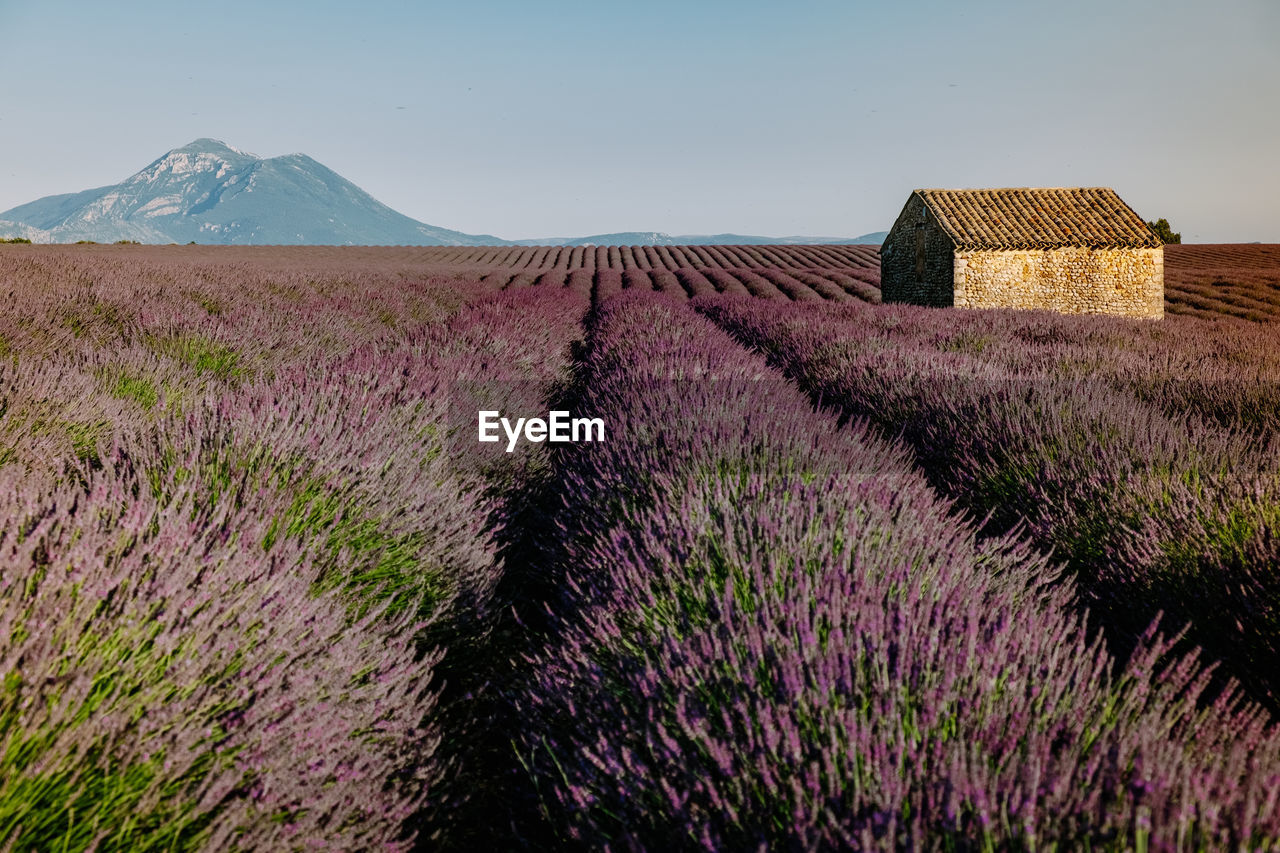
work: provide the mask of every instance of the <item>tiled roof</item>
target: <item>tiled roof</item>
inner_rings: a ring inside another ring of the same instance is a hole
[[[1141,218],[1109,187],[1088,188],[1016,188],[955,190],[941,189],[920,189],[916,191],[959,249],[1039,249],[1073,246],[1096,248],[1161,247],[1162,243]]]

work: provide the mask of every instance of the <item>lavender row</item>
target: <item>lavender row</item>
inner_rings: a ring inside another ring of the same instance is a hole
[[[586,302],[578,293],[521,293],[479,302],[450,318],[441,311],[366,327],[354,306],[331,308],[329,332],[350,330],[332,355],[317,360],[309,327],[282,328],[270,361],[255,361],[252,373],[213,375],[201,390],[151,398],[116,394],[120,374],[160,387],[202,375],[195,366],[127,341],[156,318],[130,314],[57,354],[22,344],[5,367],[7,426],[15,414],[96,427],[77,444],[65,437],[10,445],[4,470],[7,526],[0,575],[6,680],[0,690],[0,841],[24,848],[72,847],[292,849],[319,843],[343,849],[408,849],[416,827],[447,827],[466,730],[454,726],[460,715],[441,705],[441,668],[484,631],[501,566],[490,525],[500,491],[528,460],[459,457],[451,452],[464,428],[474,429],[475,405],[532,407],[562,370]],[[222,302],[245,310],[164,319],[243,354],[268,318],[223,279]],[[339,287],[325,301],[352,294]]]
[[[1135,323],[1127,319],[1098,316],[1067,316],[1046,312],[998,311],[947,313],[943,321],[927,311],[870,313],[853,311],[848,319],[883,333],[889,331],[885,323],[896,323],[894,334],[921,346],[931,346],[941,351],[968,354],[1020,374],[1066,376],[1096,382],[1100,379],[1178,419],[1193,414],[1226,428],[1268,434],[1280,429],[1280,357],[1274,348],[1274,330],[1268,326],[1221,317],[1212,321],[1178,316],[1165,323]]]
[[[242,384],[294,366],[321,363],[368,344],[426,329],[483,294],[478,286],[431,276],[411,277],[399,268],[351,270],[220,262],[156,251],[145,264],[135,253],[77,251],[62,250],[0,255],[0,291],[6,294],[6,309],[0,317],[0,391],[5,399],[0,434],[0,465],[9,460],[35,471],[72,454],[92,463],[98,445],[119,428],[149,424],[160,413],[193,409]]]
[[[271,521],[288,515],[292,496],[250,466],[231,463],[218,418],[199,415],[169,425],[163,440],[145,436],[120,441],[83,480],[40,488],[13,466],[4,471],[3,594],[0,612],[5,631],[0,829],[4,841],[24,849],[149,848],[286,849],[313,838],[352,848],[397,841],[404,820],[419,809],[441,769],[428,759],[439,736],[429,721],[436,701],[427,681],[440,653],[419,657],[416,601],[396,613],[377,605],[356,616],[338,590],[316,594],[316,543],[272,534]],[[220,493],[211,493],[207,483],[181,474],[221,460]],[[167,454],[174,440],[185,447],[180,455]]]
[[[533,664],[535,683],[520,710],[529,722],[520,747],[562,840],[608,849],[919,848],[1241,845],[1280,838],[1275,799],[1280,747],[1257,709],[1233,710],[1230,695],[1198,712],[1206,675],[1190,657],[1162,666],[1169,645],[1149,631],[1128,666],[1117,666],[1072,614],[1070,587],[1056,582],[1057,569],[1010,537],[982,540],[931,491],[903,449],[813,410],[804,395],[706,321],[659,295],[623,295],[598,308],[590,334],[580,406],[611,425],[608,443],[570,447],[556,462],[565,490],[559,520],[567,578],[552,646]]]
[[[721,300],[702,302],[699,308],[744,341],[769,353],[771,360],[813,395],[908,441],[934,484],[999,530],[1023,524],[1035,544],[1065,560],[1090,608],[1112,629],[1113,638],[1140,633],[1151,616],[1162,610],[1171,626],[1189,625],[1188,637],[1259,697],[1275,706],[1280,668],[1280,600],[1271,576],[1280,556],[1276,551],[1277,451],[1273,437],[1222,428],[1191,413],[1171,416],[1102,381],[1055,371],[1052,362],[1031,370],[1034,353],[1024,352],[1016,369],[1006,360],[966,351],[940,352],[932,339],[943,333],[957,341],[954,313],[919,309],[870,310],[854,305],[833,313]]]
[[[735,268],[682,266],[670,268],[648,268],[633,266],[623,269],[606,267],[569,270],[558,266],[544,272],[536,269],[517,272],[502,267],[484,276],[483,285],[497,289],[514,290],[531,286],[577,288],[584,292],[590,287],[599,295],[607,296],[624,289],[661,292],[677,298],[694,297],[721,292],[746,293],[765,299],[792,299],[798,301],[847,301],[855,298],[878,303],[880,299],[878,288],[867,282],[879,280],[859,267],[850,270],[856,277],[838,269],[782,270],[754,267]]]
[[[389,591],[389,582],[452,587],[436,590],[434,616],[449,611],[448,631],[456,630],[459,617],[481,623],[501,568],[486,544],[486,556],[476,562],[459,561],[468,550],[460,543],[490,538],[505,493],[517,488],[526,468],[539,465],[533,448],[510,455],[499,445],[476,445],[477,411],[538,412],[566,371],[572,342],[579,337],[587,296],[574,290],[529,289],[479,300],[446,321],[357,348],[345,356],[279,371],[272,379],[228,394],[219,404],[228,414],[228,431],[250,457],[269,447],[271,458],[307,472],[289,517],[281,520],[279,531],[319,529],[331,543],[335,581]],[[418,494],[426,486],[458,505],[447,512],[423,502]],[[405,543],[430,543],[430,552],[405,554]],[[364,545],[371,562],[361,563],[348,540]],[[403,578],[393,568],[402,562]],[[461,541],[453,533],[467,530]]]

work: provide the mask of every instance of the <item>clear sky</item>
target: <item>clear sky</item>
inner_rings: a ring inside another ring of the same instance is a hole
[[[643,230],[689,233],[850,236],[889,228],[913,187],[1112,185],[1144,218],[1166,217],[1188,242],[1280,241],[1280,0],[920,0],[756,2],[752,0],[541,0],[362,0],[358,2],[89,2],[0,0],[0,211],[45,195],[116,183],[173,148],[207,135],[262,156],[305,152],[407,215],[438,226],[514,239]]]

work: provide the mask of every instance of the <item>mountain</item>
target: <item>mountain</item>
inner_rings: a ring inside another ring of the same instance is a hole
[[[389,208],[346,179],[302,153],[263,159],[213,139],[203,138],[169,152],[119,184],[42,198],[0,213],[0,238],[22,237],[38,243],[89,241],[107,243],[125,240],[147,243],[387,245],[609,245],[881,243],[885,231],[854,238],[793,237],[774,238],[733,234],[671,236],[661,232],[625,232],[576,238],[547,238],[511,241],[488,235],[469,234],[425,224]]]
[[[481,245],[505,243],[492,235],[472,235],[424,224],[389,208],[346,179],[302,153],[263,159],[211,139],[199,139],[169,152],[119,184],[69,194],[49,196],[0,213],[0,236],[23,236],[38,242],[55,242],[132,240],[149,243],[280,244],[448,245]]]
[[[518,245],[566,245],[570,246],[587,245],[783,245],[828,244],[852,245],[857,244],[881,244],[887,232],[871,232],[854,238],[813,237],[807,236],[773,237],[733,234],[699,235],[671,235],[661,232],[620,232],[576,238],[546,238],[511,241]]]

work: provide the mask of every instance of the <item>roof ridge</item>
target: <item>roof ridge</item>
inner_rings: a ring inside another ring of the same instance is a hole
[[[1105,190],[1114,192],[1113,188],[1099,185],[1100,186],[1030,186],[988,187],[949,188],[945,187],[927,188],[916,188],[913,192],[948,192],[957,193],[994,192],[1014,190],[1044,191],[1049,190]]]

